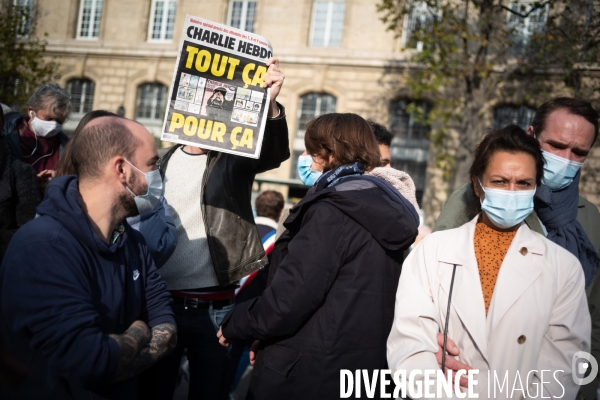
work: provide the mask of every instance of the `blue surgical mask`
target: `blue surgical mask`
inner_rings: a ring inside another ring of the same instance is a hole
[[[312,163],[312,155],[307,155],[305,156],[301,155],[298,159],[298,165],[297,167],[299,176],[302,182],[307,186],[312,187],[317,180],[322,174],[322,172],[312,170],[310,167]]]
[[[163,194],[164,190],[162,178],[159,169],[145,173],[140,170],[127,160],[124,160],[128,163],[136,170],[143,174],[146,180],[148,189],[146,193],[142,195],[137,195],[126,186],[127,190],[133,195],[138,211],[140,215],[150,211],[154,208]]]
[[[544,166],[544,171],[542,183],[554,191],[560,190],[570,185],[583,164],[578,162],[572,161],[542,150],[543,155],[546,162]]]
[[[521,223],[533,210],[534,205],[533,200],[536,189],[513,191],[488,188],[484,188],[480,180],[479,182],[485,193],[485,197],[481,205],[482,210],[484,211],[494,225],[501,229],[507,229],[515,226]]]

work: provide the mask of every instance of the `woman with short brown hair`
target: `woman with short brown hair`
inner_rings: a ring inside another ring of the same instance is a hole
[[[369,125],[362,117],[350,113],[344,114],[332,113],[315,118],[307,124],[305,136],[305,144],[307,152],[314,158],[328,161],[326,164],[328,169],[334,169],[343,165],[350,165],[356,162],[362,163],[364,171],[368,171],[380,166],[380,158],[378,144]]]
[[[306,149],[323,172],[306,197],[292,209],[284,225],[287,229],[274,246],[270,270],[269,285],[260,297],[238,305],[225,319],[219,334],[224,345],[231,339],[247,340],[256,338],[260,343],[247,399],[325,399],[340,398],[340,369],[366,369],[370,371],[387,368],[385,345],[393,320],[394,299],[404,250],[410,246],[416,237],[419,218],[415,207],[393,187],[381,179],[363,174],[379,166],[380,159],[377,142],[368,123],[356,114],[326,114],[308,123],[305,138]]]
[[[443,380],[437,375],[438,369],[445,372],[444,357],[440,369],[436,358],[438,333],[444,332],[445,341],[450,338],[461,348],[457,360],[479,372],[471,384],[481,399],[550,398],[575,399],[582,376],[572,369],[581,352],[589,352],[591,325],[584,287],[584,274],[580,262],[571,253],[529,228],[523,221],[533,211],[534,193],[542,181],[544,161],[539,143],[517,126],[510,125],[487,135],[478,146],[469,172],[474,193],[479,198],[478,213],[472,220],[457,228],[433,233],[419,243],[404,262],[396,300],[395,320],[387,343],[389,367],[394,371],[432,371],[437,374],[428,380],[422,373],[408,388],[408,396],[412,398],[428,397],[418,386],[430,393],[442,393],[437,390],[449,386],[446,374]],[[445,393],[441,398],[453,397]]]

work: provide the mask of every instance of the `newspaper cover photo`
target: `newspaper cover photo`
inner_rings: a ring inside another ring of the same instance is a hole
[[[269,106],[269,90],[260,87],[267,71],[266,62],[273,54],[272,46],[267,39],[255,34],[193,16],[187,15],[181,40],[161,137],[162,140],[205,148],[253,158],[259,158],[264,130]]]

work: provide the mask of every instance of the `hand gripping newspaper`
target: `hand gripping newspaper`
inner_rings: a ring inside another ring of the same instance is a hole
[[[259,159],[264,131],[269,107],[269,89],[264,89],[260,86],[267,71],[266,61],[273,55],[273,48],[267,39],[255,34],[193,16],[187,15],[182,35],[161,137],[163,141],[179,143]]]

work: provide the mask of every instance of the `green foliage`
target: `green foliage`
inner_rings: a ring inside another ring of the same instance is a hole
[[[36,25],[33,11],[27,7],[13,5],[13,0],[0,0],[0,61],[0,102],[13,106],[21,107],[27,101],[29,93],[42,84],[49,81],[55,81],[58,77],[57,72],[58,64],[54,62],[48,62],[43,56],[47,42],[43,39],[36,36]]]
[[[465,161],[485,130],[481,123],[484,108],[491,100],[506,99],[537,106],[548,99],[557,85],[562,82],[577,96],[589,96],[599,89],[598,82],[590,72],[590,66],[597,66],[600,61],[600,2],[592,0],[557,0],[535,1],[517,3],[503,0],[382,0],[377,7],[387,28],[401,37],[406,21],[414,21],[416,13],[420,13],[420,23],[415,25],[405,50],[410,56],[411,68],[394,72],[406,75],[405,81],[413,98],[423,98],[433,103],[433,109],[429,114],[417,113],[424,123],[433,123],[434,128],[430,137],[432,145],[438,156],[438,165],[447,177],[451,176],[458,161],[448,150],[450,126],[459,132],[458,146],[454,146],[458,155],[462,152]]]

